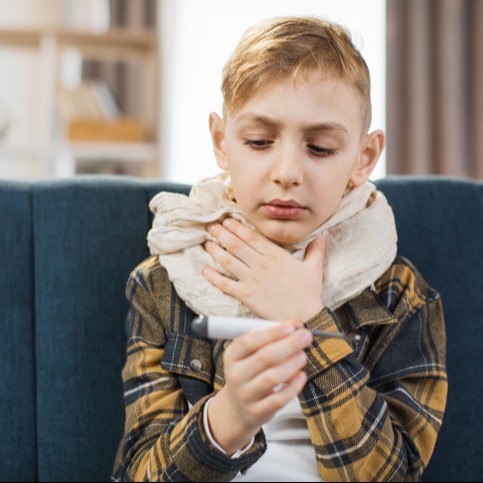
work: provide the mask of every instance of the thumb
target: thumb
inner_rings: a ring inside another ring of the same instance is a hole
[[[323,261],[324,263],[326,245],[330,235],[328,231],[325,231],[323,234],[318,236],[311,242],[307,248],[305,257],[304,261],[314,264],[321,269],[323,268]]]

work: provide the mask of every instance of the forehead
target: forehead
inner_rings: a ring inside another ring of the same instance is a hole
[[[259,90],[234,112],[228,114],[228,118],[239,125],[263,125],[277,127],[284,125],[297,125],[308,129],[340,126],[344,126],[347,131],[359,129],[362,124],[361,103],[356,90],[345,82],[333,76],[323,76],[319,74],[314,74],[296,79],[286,77],[273,81]]]

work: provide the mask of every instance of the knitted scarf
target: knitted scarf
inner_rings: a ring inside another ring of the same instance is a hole
[[[223,173],[214,177],[202,180],[192,188],[189,196],[163,192],[154,197],[149,206],[155,216],[152,228],[148,235],[148,244],[152,255],[158,255],[160,263],[166,270],[178,294],[194,312],[205,315],[254,317],[250,310],[232,297],[225,294],[206,280],[201,271],[209,265],[224,275],[231,276],[201,247],[205,240],[214,240],[206,229],[207,223],[231,217],[253,228],[241,212],[232,195],[229,176]],[[323,305],[333,310],[359,294],[383,275],[393,262],[397,252],[397,236],[393,213],[384,196],[372,183],[368,182],[363,185],[345,193],[337,209],[327,221],[300,242],[282,246],[300,260],[304,258],[307,246],[320,234],[328,229],[330,237],[326,245],[323,275],[323,292],[321,296]]]

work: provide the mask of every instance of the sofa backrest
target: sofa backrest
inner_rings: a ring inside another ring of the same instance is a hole
[[[115,453],[122,434],[124,416],[121,375],[126,345],[124,323],[127,307],[124,290],[130,271],[148,255],[145,238],[151,222],[147,204],[153,194],[169,187],[161,183],[151,186],[148,182],[127,178],[107,178],[87,177],[64,181],[42,182],[33,184],[0,182],[0,331],[0,353],[2,368],[0,388],[0,426],[4,436],[0,441],[0,481],[109,481]],[[169,185],[170,190],[183,190],[183,186]]]
[[[34,283],[33,225],[31,190],[28,185],[12,182],[1,182],[0,187],[0,426],[3,436],[0,440],[0,481],[35,481],[37,474],[36,376],[35,359],[35,343],[34,308],[35,304]]]
[[[4,437],[0,441],[0,481],[108,481],[124,422],[121,373],[125,358],[124,318],[127,310],[124,289],[130,271],[147,256],[146,235],[152,221],[147,202],[160,190],[187,192],[188,186],[126,178],[85,177],[64,181],[25,183],[0,182],[0,358],[2,370],[0,389],[0,425]],[[409,258],[443,296],[448,338],[449,401],[442,431],[432,460],[424,477],[426,481],[478,481],[483,473],[483,441],[478,424],[483,416],[483,366],[479,357],[483,340],[483,293],[481,280],[483,273],[483,183],[436,178],[404,178],[386,178],[377,183],[394,208],[399,234],[399,253]]]
[[[399,253],[412,261],[428,281],[442,296],[447,334],[447,362],[449,385],[448,403],[443,424],[434,454],[423,478],[427,481],[480,481],[483,474],[483,434],[479,425],[483,418],[483,302],[483,183],[456,179],[440,178],[419,178],[395,177],[381,180],[377,184],[386,195],[395,213],[399,239]]]

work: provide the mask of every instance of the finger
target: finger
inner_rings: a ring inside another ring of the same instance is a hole
[[[253,265],[256,259],[260,255],[253,248],[242,239],[222,225],[218,223],[212,223],[207,226],[208,231],[219,243],[223,248],[248,266]]]
[[[265,371],[276,367],[286,363],[286,361],[294,357],[311,344],[313,336],[307,329],[302,329],[265,345],[246,357],[237,360],[236,366],[228,376],[234,378],[237,384],[252,380]],[[228,349],[235,350],[239,349],[239,340],[235,340]],[[270,387],[285,381],[289,377],[284,377],[281,381],[275,382],[272,386],[268,385]],[[226,364],[230,362],[230,352],[225,360]],[[252,337],[257,336],[256,332],[251,332]],[[275,377],[277,373],[270,373]]]
[[[216,243],[211,241],[207,241],[204,245],[204,249],[211,255],[216,262],[228,272],[237,278],[239,280],[247,272],[248,268],[244,263],[237,258],[232,255],[222,248]]]
[[[221,274],[211,267],[208,267],[203,270],[202,274],[210,283],[221,291],[225,294],[232,296],[238,300],[240,296],[241,286],[240,288],[239,282]]]
[[[305,256],[305,261],[315,265],[318,268],[322,269],[324,261],[327,242],[329,238],[329,232],[325,231],[322,235],[317,236],[309,245],[307,248]]]
[[[236,220],[231,218],[228,218],[223,221],[223,226],[232,233],[242,240],[249,246],[259,254],[265,255],[276,246],[262,235],[251,228],[244,225]]]
[[[252,331],[234,339],[225,352],[225,362],[234,362],[244,360],[255,353],[266,345],[285,338],[290,335],[295,333],[296,329],[303,327],[302,323],[298,321],[290,321],[258,330]]]
[[[304,351],[300,350],[291,357],[287,359],[282,363],[274,367],[269,368],[250,380],[245,386],[244,395],[248,400],[255,401],[259,400],[267,396],[284,388],[287,383],[307,364],[307,357]]]
[[[284,387],[277,391],[273,392],[256,403],[253,406],[252,412],[256,414],[259,419],[267,421],[278,411],[284,407],[302,391],[307,381],[307,374],[303,371],[298,371],[287,383]]]

